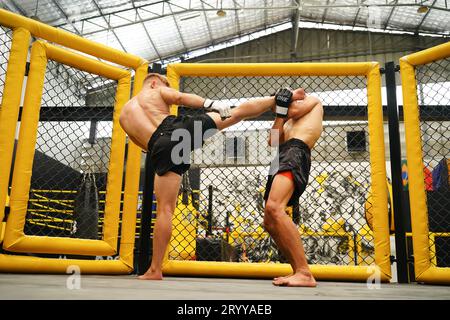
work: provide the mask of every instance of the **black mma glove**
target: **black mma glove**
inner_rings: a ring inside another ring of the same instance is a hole
[[[292,99],[293,91],[288,88],[280,88],[275,94],[276,110],[275,110],[277,118],[278,117],[283,118],[287,118],[288,114],[288,109]]]

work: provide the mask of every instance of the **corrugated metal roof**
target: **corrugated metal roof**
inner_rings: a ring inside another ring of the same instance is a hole
[[[161,1],[123,0],[79,0],[75,1],[63,0],[4,0],[4,8],[32,17],[36,17],[43,22],[60,27],[88,38],[143,57],[153,62],[180,53],[184,53],[258,30],[295,19],[298,10],[300,21],[305,21],[369,27],[381,29],[434,33],[450,35],[450,1],[440,0],[421,1],[413,0],[291,0],[170,0]],[[218,16],[217,11],[222,8],[226,12],[226,16]],[[420,5],[429,9],[418,13]]]

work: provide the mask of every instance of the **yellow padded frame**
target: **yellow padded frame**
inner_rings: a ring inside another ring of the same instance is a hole
[[[125,133],[118,122],[122,106],[129,100],[131,79],[130,72],[63,49],[39,40],[32,45],[30,67],[25,95],[24,104],[12,184],[9,218],[7,222],[3,245],[4,249],[15,252],[25,252],[92,255],[112,255],[116,253],[117,245],[120,204],[125,148]],[[23,235],[29,195],[32,169],[39,118],[39,114],[46,69],[48,59],[53,60],[72,67],[118,81],[114,110],[111,153],[108,174],[103,232],[103,240],[76,239],[72,238],[33,236]]]
[[[37,273],[66,273],[69,266],[78,265],[82,274],[125,274],[133,271],[133,256],[135,236],[136,220],[136,212],[137,208],[141,149],[130,141],[128,145],[128,159],[126,167],[127,171],[125,178],[125,184],[121,234],[119,254],[119,260],[92,260],[70,259],[54,259],[25,256],[17,256],[0,254],[0,272]],[[148,65],[143,63],[136,71],[134,81],[133,96],[137,95],[142,87],[142,83],[147,73]]]
[[[198,64],[192,63],[170,64],[167,69],[167,77],[172,88],[178,89],[180,78],[184,76],[219,76],[223,77],[242,76],[363,76],[367,77],[369,131],[371,172],[374,217],[373,228],[375,247],[375,262],[380,271],[380,280],[385,282],[391,280],[389,227],[386,182],[385,152],[381,95],[381,80],[379,64],[375,62],[359,62],[355,63],[265,63],[231,64],[222,63],[216,64]],[[209,262],[197,261],[181,261],[169,260],[167,253],[163,266],[163,272],[168,275],[211,276],[246,277],[272,277],[291,273],[291,267],[286,264],[252,263]],[[374,268],[369,266],[334,266],[312,265],[311,269],[316,278],[326,280],[336,280],[365,281],[374,273]],[[176,114],[177,106],[171,106],[171,113]]]
[[[3,169],[11,166],[12,153],[14,142],[15,128],[19,111],[21,90],[24,77],[26,60],[31,36],[48,40],[72,49],[92,55],[117,64],[135,69],[133,96],[137,95],[141,89],[143,80],[147,74],[148,62],[141,58],[80,37],[64,30],[58,29],[28,18],[0,9],[0,25],[4,26],[13,30],[13,36],[3,94],[2,108],[0,110],[0,164]],[[96,261],[65,259],[54,259],[0,254],[0,272],[65,273],[69,265],[78,265],[83,273],[94,273],[117,274],[130,273],[133,269],[133,252],[134,248],[140,165],[141,150],[129,140],[128,147],[128,158],[126,169],[124,197],[121,234],[119,256],[119,260],[100,260]],[[9,170],[8,173],[0,176],[0,221],[4,216],[4,210],[9,178]],[[5,230],[7,223],[2,223],[2,234]]]
[[[409,55],[405,56],[400,59],[400,68],[402,84],[403,106],[405,128],[406,144],[406,154],[408,166],[409,191],[414,258],[414,265],[416,280],[428,283],[445,284],[450,284],[450,268],[436,267],[432,265],[429,241],[428,212],[426,200],[426,196],[423,171],[423,158],[418,99],[417,98],[417,83],[415,73],[415,67],[429,63],[438,60],[450,57],[450,42]]]

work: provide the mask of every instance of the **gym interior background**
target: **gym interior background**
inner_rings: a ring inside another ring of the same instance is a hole
[[[149,265],[155,204],[150,181],[144,181],[146,155],[127,138],[117,122],[120,109],[131,96],[137,94],[147,71],[166,74],[174,87],[212,99],[219,99],[235,105],[252,98],[270,95],[280,86],[301,87],[324,103],[324,132],[312,154],[312,169],[309,185],[298,206],[287,210],[299,229],[312,270],[318,280],[365,281],[375,265],[383,282],[450,283],[449,141],[450,107],[450,4],[443,0],[423,1],[347,1],[257,0],[189,1],[5,0],[0,11],[0,223],[0,272],[65,273],[69,265],[79,265],[82,273],[103,274],[143,273]],[[208,140],[202,153],[194,152],[192,168],[185,174],[173,220],[173,233],[164,270],[167,275],[265,278],[289,273],[290,268],[262,226],[264,185],[270,161],[275,154],[266,141],[274,114],[268,113],[230,128]],[[194,113],[184,106],[172,106],[173,114]]]

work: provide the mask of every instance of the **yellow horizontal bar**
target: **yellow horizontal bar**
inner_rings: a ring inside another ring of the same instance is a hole
[[[58,200],[46,198],[42,199],[35,199],[31,198],[33,199],[29,199],[29,202],[40,203],[49,203],[47,202],[55,203],[59,205],[63,205],[72,207],[73,206],[66,203],[71,203],[75,201],[76,200]]]
[[[270,278],[287,275],[292,273],[292,269],[289,264],[269,263],[244,263],[222,262],[198,261],[187,261],[167,260],[163,267],[163,274],[168,275],[199,276],[232,277],[251,278]],[[366,281],[373,273],[375,267],[365,266],[338,266],[310,265],[311,271],[317,280],[333,280],[356,281]],[[388,282],[389,278],[381,272],[380,277],[382,282]]]
[[[129,54],[96,42],[87,39],[66,31],[52,27],[48,25],[2,9],[0,9],[0,24],[11,29],[22,27],[30,31],[31,34],[38,38],[41,38],[64,46],[82,52],[125,66],[135,69],[144,63],[146,63],[146,60],[134,55]]]
[[[75,190],[54,190],[38,189],[31,189],[30,192],[37,192],[54,193],[77,193],[77,191]]]
[[[72,220],[54,219],[49,218],[45,218],[41,217],[43,218],[37,218],[27,219],[27,222],[30,223],[46,222],[55,223],[71,223],[74,221]],[[38,216],[40,216],[39,214]]]
[[[430,237],[431,235],[435,237],[450,237],[450,233],[448,232],[429,232]]]
[[[41,205],[37,203],[34,203],[34,206],[41,208],[44,208],[42,209],[32,209],[33,211],[40,212],[49,212],[62,213],[66,213],[68,214],[73,213],[73,209],[55,209],[48,206]]]
[[[438,60],[444,59],[450,56],[450,40],[449,42],[427,49],[405,56],[400,59],[405,60],[414,66],[421,65]]]
[[[121,260],[91,260],[69,259],[39,258],[41,257],[20,256],[0,254],[0,272],[29,273],[58,273],[66,274],[69,267],[76,266],[80,267],[81,274],[129,274],[133,269]]]
[[[430,284],[439,284],[450,285],[450,268],[436,267],[430,267],[420,275],[416,276],[416,280],[419,282],[424,282]]]
[[[38,253],[61,254],[97,255],[108,256],[116,254],[116,250],[103,240],[97,240],[83,239],[59,237],[37,236],[22,236],[13,244],[7,247],[8,251],[15,252],[29,252]]]
[[[348,237],[352,237],[354,236],[350,233],[340,231],[332,232],[321,231],[317,232],[313,231],[300,231],[301,236],[323,236]],[[268,237],[269,235],[268,233],[264,232],[265,233],[251,232],[242,232],[234,231],[230,233],[230,236],[235,237],[242,237],[246,236],[257,237]]]
[[[225,77],[242,76],[335,76],[343,76],[356,75],[365,76],[374,67],[375,63],[371,62],[356,62],[352,63],[231,63],[209,63],[205,64],[195,63],[183,63],[169,64],[167,68],[167,75],[175,73],[179,76],[221,76]]]
[[[72,221],[74,220],[67,220],[59,218],[48,218],[48,215],[41,214],[34,212],[34,210],[32,211],[27,211],[32,215],[37,216],[49,219],[49,220],[57,222]],[[27,219],[27,221],[33,220],[31,219]]]
[[[70,228],[66,228],[42,223],[29,221],[30,224],[46,227],[50,229],[54,229],[66,231],[70,231],[71,230]]]
[[[101,62],[56,46],[50,44],[40,40],[37,42],[42,44],[46,49],[47,58],[78,69],[91,73],[102,76],[106,78],[113,79],[118,81],[122,78],[129,76],[129,71]]]

